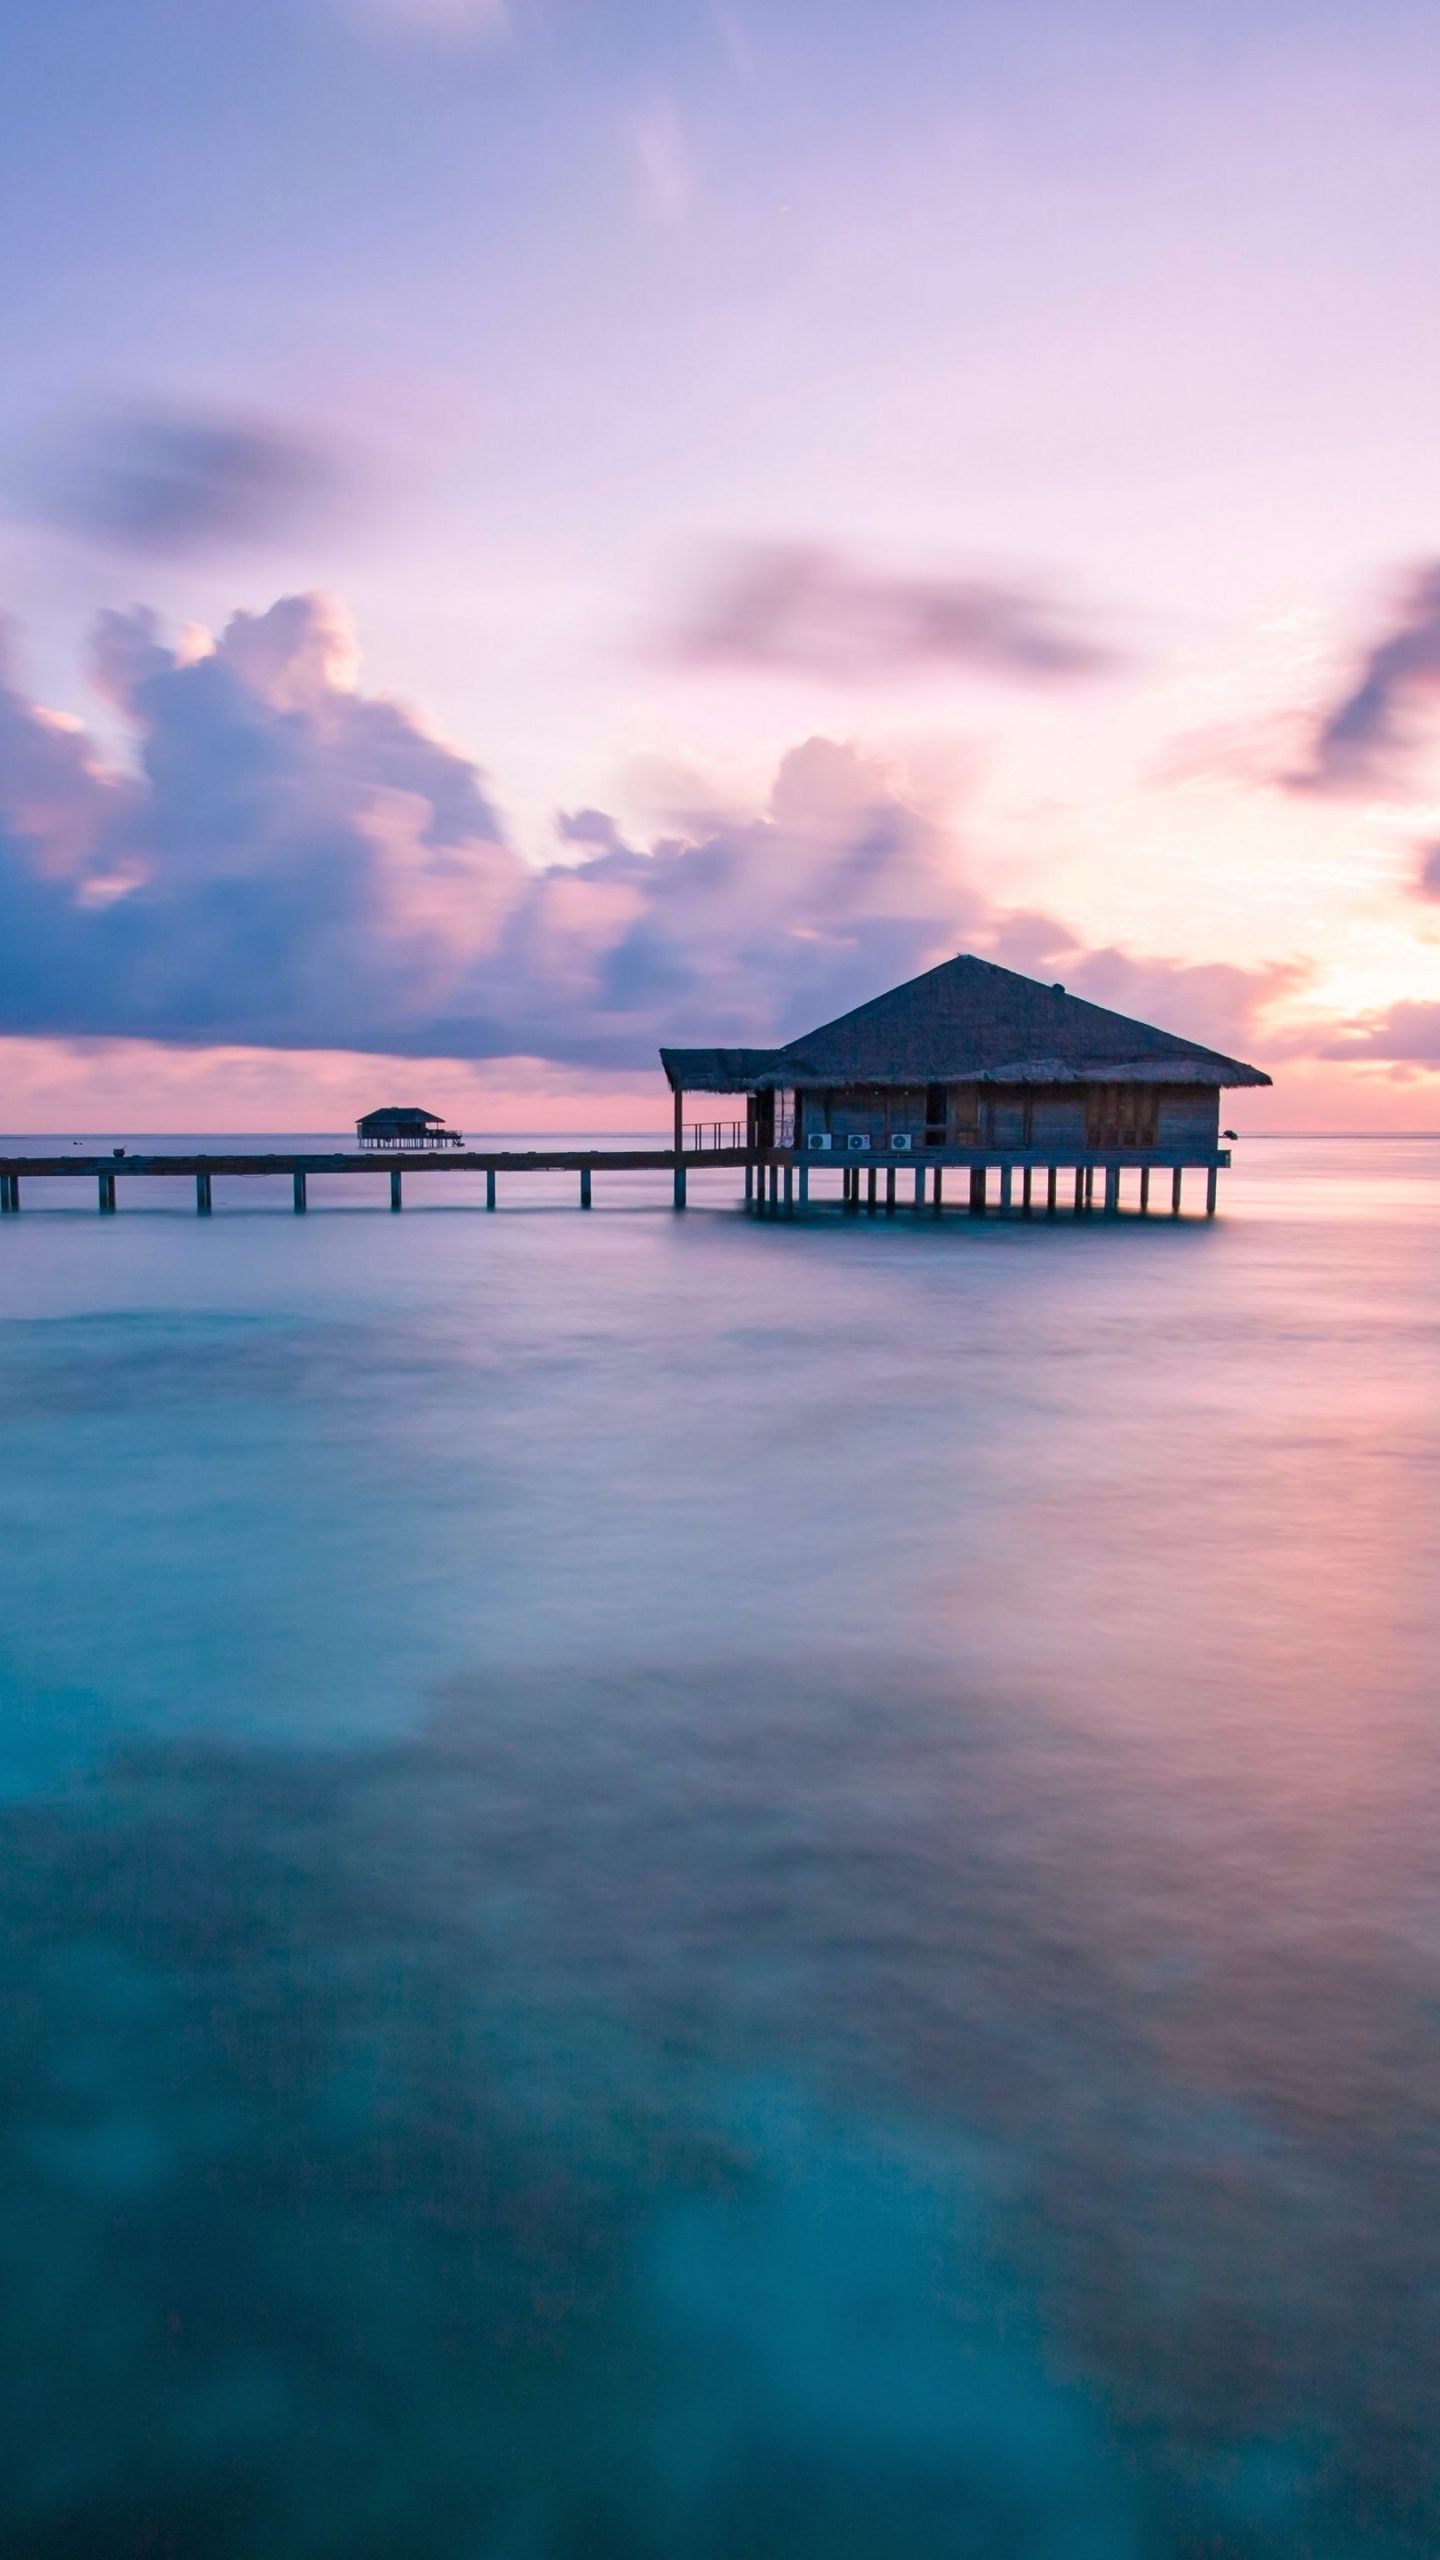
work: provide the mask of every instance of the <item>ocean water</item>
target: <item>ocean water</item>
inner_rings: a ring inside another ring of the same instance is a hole
[[[0,2144],[2,2560],[1201,2560],[1404,2560],[1440,2547],[1440,1142],[1250,1143],[1213,1222],[745,1221],[732,1175],[704,1175],[680,1219],[659,1179],[600,1182],[586,1218],[563,1183],[516,1184],[489,1218],[458,1181],[411,1184],[399,1219],[366,1183],[313,1189],[305,1220],[257,1185],[218,1187],[208,1222],[158,1185],[101,1221],[86,1186],[28,1198],[0,1227]]]

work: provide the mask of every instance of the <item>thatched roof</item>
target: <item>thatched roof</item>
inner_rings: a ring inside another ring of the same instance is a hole
[[[824,1089],[857,1085],[902,1086],[975,1081],[1002,1084],[1133,1082],[1221,1086],[1268,1085],[1272,1079],[1252,1066],[970,955],[961,955],[778,1049],[661,1049],[661,1059],[672,1088],[704,1092]]]

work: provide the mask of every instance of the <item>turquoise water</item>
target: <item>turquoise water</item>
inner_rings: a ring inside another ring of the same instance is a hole
[[[1440,1754],[1437,1750],[1440,1143],[1253,1143],[1214,1223],[745,1222],[721,1174],[675,1219],[656,1179],[598,1184],[590,1218],[556,1185],[523,1185],[489,1218],[448,1178],[392,1219],[366,1184],[320,1192],[306,1220],[257,1186],[219,1186],[212,1220],[138,1184],[103,1222],[79,1185],[0,1225],[0,1890],[5,1940],[1,2555],[182,2560],[765,2560],[1180,2560],[1434,2553],[1440,2535]]]

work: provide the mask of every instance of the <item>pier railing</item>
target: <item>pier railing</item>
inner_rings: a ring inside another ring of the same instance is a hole
[[[725,1150],[744,1150],[747,1144],[747,1123],[742,1120],[689,1123],[684,1132],[686,1151],[695,1154]]]

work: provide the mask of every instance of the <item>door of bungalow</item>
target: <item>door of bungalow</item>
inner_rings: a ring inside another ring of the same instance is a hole
[[[986,1096],[983,1110],[984,1144],[997,1149],[1021,1148],[1030,1143],[1030,1112],[1028,1095],[1021,1089],[1006,1090],[1002,1088]]]
[[[1157,1135],[1158,1095],[1154,1086],[1121,1084],[1090,1087],[1087,1097],[1087,1146],[1097,1149],[1154,1147]]]

